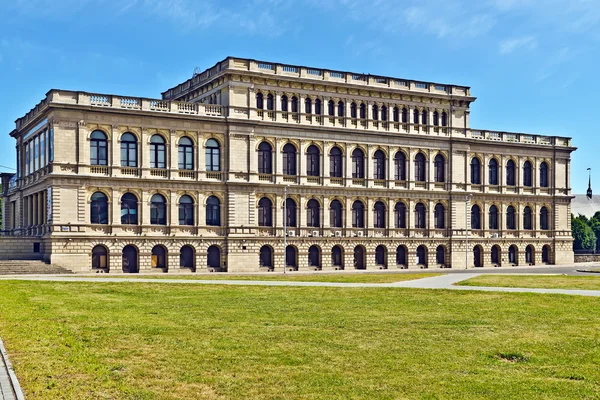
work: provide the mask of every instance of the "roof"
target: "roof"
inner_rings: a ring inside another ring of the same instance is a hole
[[[600,195],[596,196],[592,196],[592,199],[587,198],[586,194],[576,194],[574,199],[571,202],[572,213],[575,217],[581,214],[589,218],[593,217],[596,212],[600,211]]]

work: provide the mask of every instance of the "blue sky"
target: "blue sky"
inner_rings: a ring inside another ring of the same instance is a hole
[[[600,177],[600,170],[593,161],[600,142],[594,128],[598,123],[597,98],[600,88],[598,69],[600,62],[600,2],[595,0],[307,0],[301,2],[281,0],[120,0],[1,0],[0,6],[0,165],[14,166],[14,141],[7,135],[14,127],[14,121],[39,102],[50,88],[70,89],[158,98],[161,92],[190,77],[195,67],[206,68],[229,55],[281,62],[471,86],[473,95],[479,97],[472,107],[471,124],[473,128],[571,136],[579,150],[572,156],[572,186],[575,193],[583,193],[587,186],[586,168],[591,167]]]

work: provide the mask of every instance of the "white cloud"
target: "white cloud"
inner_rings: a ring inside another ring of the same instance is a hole
[[[500,54],[504,55],[512,53],[518,49],[531,50],[535,49],[538,45],[537,39],[533,36],[527,36],[525,37],[516,38],[512,39],[504,40],[499,43],[499,50]]]

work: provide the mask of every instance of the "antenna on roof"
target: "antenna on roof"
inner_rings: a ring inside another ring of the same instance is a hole
[[[192,78],[196,76],[197,75],[199,75],[202,71],[200,67],[195,67],[193,73]]]

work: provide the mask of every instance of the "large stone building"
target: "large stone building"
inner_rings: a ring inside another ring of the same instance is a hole
[[[14,258],[35,252],[41,258],[76,271],[104,268],[112,272],[207,270],[244,271],[334,269],[473,267],[571,263],[573,258],[570,224],[570,155],[573,149],[569,138],[470,129],[469,108],[474,99],[467,87],[256,61],[230,57],[162,94],[161,100],[52,89],[40,103],[18,121],[11,135],[16,141],[18,172],[14,177],[5,176],[3,234],[4,249],[11,245]]]

